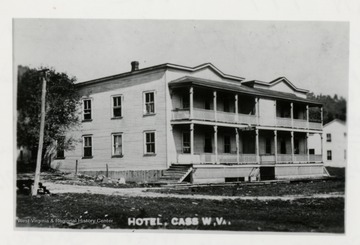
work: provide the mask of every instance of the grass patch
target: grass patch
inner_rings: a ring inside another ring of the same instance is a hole
[[[310,232],[329,232],[344,233],[344,198],[312,199],[300,199],[292,201],[275,200],[271,201],[245,200],[199,200],[168,198],[150,198],[114,196],[83,194],[62,194],[56,195],[35,197],[22,195],[18,195],[16,208],[17,218],[16,227],[23,227],[75,228],[81,229],[104,228],[117,229],[121,228],[132,229],[188,229],[213,230],[260,231]],[[145,217],[159,218],[162,224],[143,226],[128,226],[128,218],[147,218]],[[227,220],[224,225],[205,225],[200,221],[205,217],[211,217],[213,222],[217,216]],[[199,220],[198,224],[180,225],[172,223],[173,217],[178,218],[190,218]]]
[[[302,195],[325,194],[329,193],[336,192],[344,193],[345,185],[344,181],[340,180],[333,180],[329,180],[313,181],[299,182],[283,183],[267,183],[269,184],[260,183],[253,185],[240,184],[236,185],[228,186],[198,186],[162,189],[149,189],[148,191],[173,194],[193,194],[208,195],[231,196],[273,196],[296,195]]]

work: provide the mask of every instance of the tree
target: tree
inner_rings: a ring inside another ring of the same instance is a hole
[[[340,99],[336,93],[332,98],[330,95],[314,95],[314,93],[309,93],[307,97],[310,99],[316,100],[323,104],[323,111],[324,119],[323,117],[324,122],[323,123],[325,124],[331,121],[336,118],[342,120],[342,121],[346,121],[346,110],[347,112],[346,104],[346,100],[342,97],[340,95]]]
[[[56,148],[56,142],[61,139],[62,140],[68,130],[79,125],[79,116],[77,110],[80,102],[80,98],[75,87],[76,77],[70,77],[65,73],[56,72],[53,68],[48,68],[47,77],[46,107],[45,128],[43,151],[43,163],[48,162],[49,158]],[[37,70],[19,66],[17,100],[17,146],[25,147],[31,151],[36,152],[39,140],[41,100],[41,92],[42,84],[41,75]],[[61,145],[64,150],[71,149],[76,139],[68,136]]]

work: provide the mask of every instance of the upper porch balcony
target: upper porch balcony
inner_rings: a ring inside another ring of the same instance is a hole
[[[195,87],[187,87],[181,88],[173,89],[171,94],[172,100],[172,121],[189,120],[195,120],[234,124],[240,124],[276,127],[281,127],[303,129],[322,130],[322,109],[316,108],[304,103],[297,103],[281,100],[267,100],[254,96],[249,95],[212,90],[207,88]],[[317,116],[318,120],[314,120]]]

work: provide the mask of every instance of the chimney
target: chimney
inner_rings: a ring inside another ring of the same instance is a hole
[[[139,62],[137,61],[132,61],[131,64],[131,72],[133,72],[139,70]]]

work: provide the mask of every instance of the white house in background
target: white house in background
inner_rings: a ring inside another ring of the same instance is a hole
[[[323,130],[324,137],[323,138],[323,151],[324,163],[326,166],[337,167],[346,167],[347,157],[347,127],[345,122],[338,119],[334,119],[334,120],[324,125]]]

